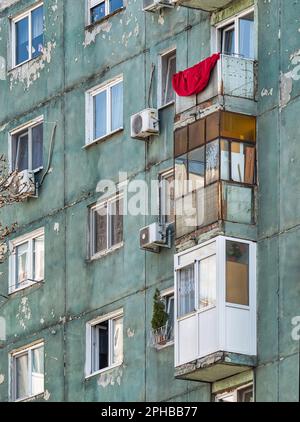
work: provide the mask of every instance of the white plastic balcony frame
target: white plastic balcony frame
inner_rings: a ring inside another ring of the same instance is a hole
[[[219,236],[212,239],[174,256],[174,275],[175,285],[174,289],[175,301],[174,305],[175,317],[174,323],[175,355],[175,368],[187,362],[180,362],[178,342],[178,328],[180,322],[207,312],[214,308],[217,310],[218,340],[219,345],[218,350],[212,350],[204,355],[194,356],[194,360],[205,356],[215,352],[221,351],[244,354],[242,350],[234,350],[226,346],[226,308],[246,310],[250,310],[251,328],[251,342],[249,355],[257,356],[256,327],[256,244],[255,242],[224,236]],[[226,241],[235,241],[241,243],[249,244],[249,306],[240,305],[226,302]],[[197,269],[199,261],[197,258],[197,251],[202,248],[216,242],[217,286],[216,305],[200,310],[198,307],[198,271]],[[177,317],[178,313],[178,306],[177,287],[179,270],[192,264],[195,264],[195,311],[179,318]],[[199,330],[197,329],[196,333],[192,334],[191,341],[199,345]],[[208,326],[207,336],[211,334]]]

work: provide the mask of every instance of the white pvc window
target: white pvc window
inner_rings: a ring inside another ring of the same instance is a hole
[[[120,194],[91,208],[90,211],[90,252],[91,258],[95,257],[122,245],[123,241],[123,196]]]
[[[159,190],[160,212],[160,219],[162,224],[169,224],[175,222],[175,206],[174,202],[175,186],[175,177],[174,170],[172,169],[160,174],[159,180]]]
[[[218,31],[219,46],[223,54],[231,55],[235,55],[239,57],[251,59],[255,59],[255,22],[254,9],[247,10],[241,13],[221,24],[217,27]]]
[[[90,144],[107,136],[108,135],[123,129],[123,78],[118,78],[96,89],[90,90],[87,94],[87,108],[86,115],[87,127],[86,144]]]
[[[30,286],[37,283],[42,283],[44,280],[44,229],[40,229],[30,234],[14,240],[10,242],[11,253],[9,259],[10,260],[9,267],[10,270],[9,275],[9,293],[12,293]]]
[[[173,76],[176,72],[176,50],[172,50],[160,55],[159,70],[159,83],[158,102],[158,106],[162,107],[172,103],[175,99],[175,92],[172,85],[172,80]]]
[[[11,354],[11,375],[12,397],[13,401],[20,401],[44,393],[44,343],[40,343]]]
[[[215,396],[215,401],[218,402],[226,402],[230,403],[235,402],[252,402],[254,401],[253,392],[253,384],[249,384],[245,386],[242,386],[233,390],[222,393]]]
[[[113,13],[118,10],[122,8],[123,8],[123,0],[88,0],[89,8],[89,23],[92,24],[102,19],[106,16]]]
[[[165,304],[165,312],[167,313],[168,317],[166,324],[166,339],[168,343],[173,343],[174,339],[174,291],[173,289],[169,289],[161,293],[161,297]]]
[[[17,66],[41,55],[43,51],[44,41],[44,11],[43,4],[39,4],[39,5],[31,9],[25,13],[17,17],[12,20],[12,31],[13,63],[13,67]]]
[[[94,374],[122,364],[123,360],[123,311],[120,310],[113,313],[87,323],[87,339],[86,376],[92,375]]]
[[[36,172],[43,169],[43,118],[38,118],[31,123],[19,129],[14,130],[10,134],[9,150],[10,152],[10,163],[11,171],[15,170],[20,171],[27,170]]]

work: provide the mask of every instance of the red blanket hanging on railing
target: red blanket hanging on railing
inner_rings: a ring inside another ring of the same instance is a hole
[[[179,72],[173,76],[172,83],[174,89],[176,93],[180,96],[189,96],[193,95],[198,94],[204,90],[207,86],[209,82],[211,73],[220,57],[220,53],[217,53],[199,63],[194,66],[183,71]]]

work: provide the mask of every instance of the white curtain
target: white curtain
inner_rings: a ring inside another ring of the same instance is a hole
[[[42,347],[32,350],[32,370],[31,374],[32,378],[32,389],[31,393],[32,395],[36,395],[42,393],[44,390],[44,347]]]
[[[116,130],[123,127],[123,82],[120,82],[112,87],[111,90],[112,113],[112,119],[111,126],[112,131]]]
[[[33,279],[39,281],[43,280],[44,278],[44,238],[42,235],[41,237],[34,239],[34,267],[33,265],[34,270]]]
[[[29,395],[28,376],[28,356],[27,354],[16,358],[15,365],[16,363],[16,399],[21,399],[26,397]]]

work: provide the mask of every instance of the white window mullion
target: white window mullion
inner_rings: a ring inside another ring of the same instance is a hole
[[[111,96],[112,86],[109,86],[106,92],[107,92],[107,134],[110,133],[111,133],[112,129],[112,105]]]
[[[28,131],[28,167],[31,172],[33,169],[33,151],[32,134],[32,127],[30,127]]]
[[[30,397],[32,394],[32,350],[30,350],[27,352],[28,358],[28,393]]]

